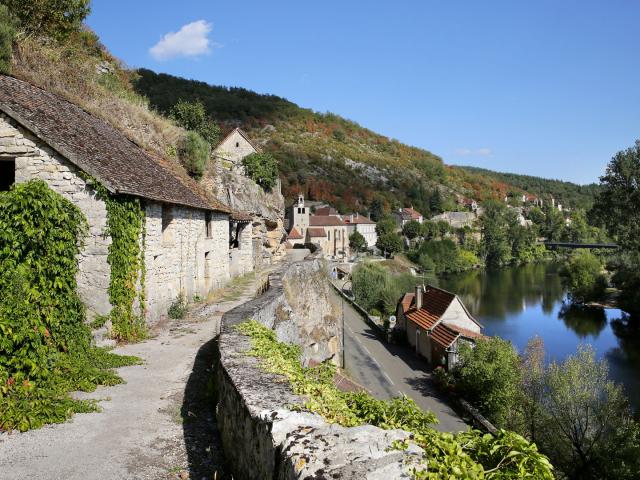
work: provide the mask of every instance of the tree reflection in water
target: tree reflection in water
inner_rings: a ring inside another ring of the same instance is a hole
[[[607,325],[607,318],[604,309],[600,307],[592,307],[573,304],[568,302],[564,303],[557,316],[564,321],[566,326],[576,333],[581,339],[589,336],[597,337]]]

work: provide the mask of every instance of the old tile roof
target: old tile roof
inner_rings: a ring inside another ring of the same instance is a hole
[[[34,134],[86,173],[96,178],[111,192],[131,195],[153,200],[203,209],[230,213],[229,209],[221,203],[207,196],[198,184],[186,175],[180,175],[165,161],[150,155],[105,121],[56,95],[18,79],[0,74],[0,110]]]
[[[450,326],[443,323],[439,323],[432,329],[430,333],[430,337],[437,343],[446,349],[450,347],[457,339],[459,337],[459,333],[453,330]]]
[[[328,215],[314,215],[309,217],[310,226],[345,226],[344,222],[338,216]]]
[[[472,339],[482,338],[486,337],[482,334],[462,327],[460,327],[454,324],[447,324],[448,327],[452,330],[460,334],[461,336]]]
[[[350,224],[374,224],[374,226],[376,222],[364,216],[360,215],[353,215],[345,217],[345,223]]]
[[[326,233],[324,229],[325,228],[318,228],[310,227],[307,229],[309,237],[326,237]]]
[[[287,237],[289,239],[295,240],[296,239],[303,239],[303,236],[299,233],[295,227],[293,227],[291,231],[289,233]]]
[[[322,216],[336,215],[339,213],[332,207],[320,207],[315,209],[315,215]]]
[[[252,215],[248,213],[240,211],[235,210],[231,210],[231,219],[238,222],[251,222],[253,219]]]
[[[414,220],[419,220],[421,216],[423,215],[411,207],[406,207],[402,209],[403,216],[406,216]]]
[[[454,294],[430,285],[426,285],[423,295],[422,307],[419,310],[416,308],[414,295],[413,293],[409,304],[409,308],[404,310],[404,313],[407,318],[425,329],[431,329],[439,320],[456,297]],[[404,307],[404,298],[403,300],[403,309]]]

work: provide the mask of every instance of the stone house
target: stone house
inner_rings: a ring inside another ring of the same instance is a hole
[[[305,238],[294,226],[288,234],[287,237],[288,248],[293,248],[293,246],[298,245],[304,245],[305,241]]]
[[[309,226],[310,208],[305,203],[304,196],[299,193],[297,201],[290,206],[287,212],[287,216],[288,222],[287,229],[290,233],[294,229],[301,235],[303,239],[306,237],[306,231]]]
[[[344,221],[347,227],[347,239],[356,231],[360,233],[365,239],[367,243],[367,247],[371,248],[375,247],[377,240],[376,223],[367,217],[360,215],[358,213],[345,216]]]
[[[475,213],[478,209],[478,204],[476,200],[468,198],[461,198],[459,201],[460,205],[467,209],[468,210]]]
[[[146,319],[151,322],[165,314],[180,293],[191,299],[195,294],[204,297],[212,290],[225,284],[230,278],[230,225],[235,225],[240,233],[235,235],[241,249],[246,243],[241,234],[243,215],[208,197],[197,183],[179,166],[149,154],[106,122],[58,96],[17,79],[1,75],[0,83],[0,188],[7,189],[15,182],[42,179],[55,191],[76,205],[87,218],[89,228],[79,260],[77,280],[79,293],[87,307],[89,317],[108,314],[111,309],[108,293],[110,281],[110,266],[107,260],[111,238],[106,230],[107,220],[106,204],[86,180],[90,176],[101,183],[111,195],[140,198],[145,213],[144,244]]]
[[[401,208],[394,212],[394,216],[398,225],[400,229],[407,223],[411,221],[416,221],[419,223],[423,223],[424,219],[423,215],[412,207],[407,207]]]
[[[444,212],[429,219],[434,222],[442,221],[448,223],[452,228],[457,229],[467,227],[473,228],[479,214],[479,210],[475,212]]]
[[[260,151],[258,147],[254,145],[245,132],[239,128],[235,128],[227,135],[213,151],[213,155],[221,164],[224,168],[239,173],[244,174],[244,167],[242,164],[242,159],[249,155]]]
[[[333,257],[345,256],[349,255],[349,246],[347,230],[347,226],[341,217],[332,215],[323,216],[317,215],[313,215],[309,217],[309,228],[315,227],[324,230],[326,237],[320,241],[320,245],[325,255]],[[319,237],[316,237],[316,244]]]
[[[474,319],[457,295],[430,285],[417,285],[414,293],[406,293],[398,304],[396,329],[404,333],[408,342],[415,350],[417,354],[425,358],[433,366],[453,367],[458,362],[458,347],[463,342],[473,343],[483,336],[481,332],[482,325]]]

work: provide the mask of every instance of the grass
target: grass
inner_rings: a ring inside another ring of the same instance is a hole
[[[239,299],[245,291],[246,289],[256,278],[255,272],[251,272],[246,274],[236,277],[229,282],[226,286],[212,291],[206,298],[207,303],[234,301]]]

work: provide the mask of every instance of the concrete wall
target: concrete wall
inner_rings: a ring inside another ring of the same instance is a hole
[[[15,160],[15,179],[17,183],[38,179],[46,181],[50,188],[75,204],[87,218],[89,228],[83,249],[79,256],[77,280],[79,294],[86,306],[89,319],[97,315],[107,314],[111,310],[107,290],[110,279],[110,268],[107,262],[108,248],[111,242],[110,237],[104,235],[106,224],[106,208],[103,202],[96,198],[96,193],[78,175],[79,169],[5,115],[0,114],[0,161]]]
[[[389,449],[394,440],[410,438],[409,433],[398,430],[384,430],[367,425],[351,429],[329,424],[317,414],[291,411],[289,405],[302,405],[305,400],[293,394],[289,386],[280,376],[267,373],[260,369],[256,358],[240,354],[250,348],[249,338],[237,332],[234,326],[248,319],[254,318],[267,325],[275,325],[279,340],[287,339],[290,330],[281,326],[296,317],[278,321],[278,313],[282,308],[287,288],[298,289],[293,282],[309,271],[313,277],[319,270],[317,262],[299,262],[270,277],[270,288],[262,295],[225,314],[222,319],[222,330],[219,339],[219,361],[215,369],[215,383],[217,395],[217,419],[227,464],[237,480],[290,480],[304,478],[365,478],[369,479],[410,478],[408,472],[422,451],[412,444],[406,452]],[[298,314],[297,309],[304,308],[306,304],[290,306],[293,314]],[[300,343],[307,344],[307,340],[300,338]],[[309,302],[314,291],[323,291],[311,289]],[[324,301],[321,295],[315,302]],[[304,348],[307,353],[314,349]]]

